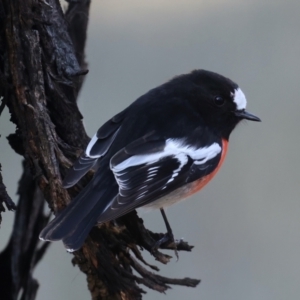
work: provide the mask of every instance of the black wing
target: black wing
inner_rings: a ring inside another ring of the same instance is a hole
[[[74,185],[92,168],[93,168],[100,158],[101,158],[105,155],[111,146],[117,135],[122,123],[126,113],[126,109],[105,123],[97,132],[91,140],[88,145],[86,149],[70,169],[67,174],[63,181],[63,187],[68,188]]]
[[[187,144],[186,139],[167,139],[167,140],[155,138],[155,134],[150,134],[132,143],[115,154],[112,158],[110,164],[111,169],[119,186],[119,193],[105,208],[99,217],[97,222],[102,222],[116,218],[134,209],[147,204],[161,198],[185,184],[193,181],[207,175],[215,169],[220,160],[222,150],[221,143],[216,142],[204,147],[198,147]]]

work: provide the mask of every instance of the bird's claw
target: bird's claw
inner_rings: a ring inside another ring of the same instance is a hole
[[[151,252],[153,253],[154,252],[164,244],[173,244],[174,246],[174,251],[178,262],[179,258],[178,252],[177,250],[177,246],[178,242],[175,241],[173,233],[167,232],[168,233],[164,234],[162,238],[155,242],[155,243],[152,248]]]

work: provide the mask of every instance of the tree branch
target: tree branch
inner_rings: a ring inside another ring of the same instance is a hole
[[[20,181],[18,190],[19,200],[15,217],[12,234],[9,242],[4,251],[0,253],[0,264],[1,268],[0,277],[0,293],[1,299],[11,300],[22,299],[34,300],[37,291],[38,285],[37,281],[32,276],[33,270],[40,258],[41,254],[45,253],[49,243],[45,243],[41,248],[38,248],[38,236],[40,231],[46,224],[48,220],[43,214],[44,202],[44,198],[42,192],[37,186],[28,168],[23,162],[24,172]]]
[[[10,210],[14,210],[16,209],[16,205],[15,204],[8,194],[6,190],[6,188],[3,182],[3,180],[1,172],[1,163],[0,166],[0,225],[2,220],[1,213],[1,212],[5,212],[5,208],[3,204],[5,204],[7,209]]]
[[[47,247],[37,248],[37,234],[45,220],[42,211],[41,199],[44,197],[53,211],[57,212],[65,207],[71,200],[87,183],[92,176],[91,172],[78,184],[67,192],[62,186],[61,178],[71,164],[85,147],[89,140],[82,123],[82,117],[78,109],[76,100],[83,81],[83,75],[87,73],[84,58],[84,50],[90,0],[71,1],[64,17],[58,0],[39,1],[23,0],[3,0],[0,4],[1,27],[0,32],[0,91],[11,114],[11,119],[17,126],[17,132],[9,137],[9,141],[14,150],[25,157],[26,165],[20,185],[20,200],[13,233],[10,243],[0,257],[0,263],[5,264],[2,258],[6,257],[9,264],[2,273],[7,275],[13,295],[11,299],[16,299],[21,288],[28,299],[34,299],[38,285],[31,275],[33,267],[42,257]],[[144,292],[138,284],[142,284],[162,293],[173,284],[189,286],[196,286],[200,281],[187,278],[181,279],[169,279],[147,270],[147,267],[158,273],[158,268],[146,262],[143,258],[140,249],[144,249],[152,254],[157,261],[166,264],[172,257],[152,248],[162,234],[153,233],[144,227],[142,219],[137,216],[135,211],[115,221],[109,222],[93,228],[82,249],[74,253],[73,263],[78,265],[82,272],[86,273],[92,299],[141,299]],[[177,246],[178,250],[191,251],[192,247],[182,241],[178,241]],[[20,263],[25,254],[27,263],[20,269],[11,269],[14,262]],[[174,249],[175,244],[164,244],[163,249]],[[31,202],[27,203],[32,210],[26,210],[24,206],[30,197]],[[29,182],[25,182],[25,176],[29,180],[29,168],[32,176]],[[21,223],[30,233],[26,234],[21,227]],[[9,270],[16,270],[13,275]]]

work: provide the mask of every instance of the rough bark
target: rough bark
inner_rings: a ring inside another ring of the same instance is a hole
[[[35,266],[43,256],[49,244],[45,243],[39,247],[38,244],[38,236],[40,231],[46,224],[48,220],[43,214],[44,202],[43,194],[34,181],[29,169],[23,162],[24,172],[19,182],[19,190],[18,188],[19,201],[15,217],[13,229],[9,243],[0,255],[0,298],[7,300],[21,299],[34,300],[39,286],[37,280],[34,279],[32,274]]]
[[[1,216],[1,212],[5,212],[5,207],[9,210],[14,210],[16,209],[16,205],[15,204],[8,194],[6,190],[6,187],[3,181],[3,178],[1,172],[1,163],[0,166],[0,225],[2,220]],[[5,204],[5,206],[3,205]]]
[[[67,191],[62,187],[61,177],[86,145],[89,140],[82,123],[82,117],[78,109],[76,101],[87,70],[87,65],[84,59],[84,52],[90,0],[71,1],[64,15],[58,0],[3,0],[0,4],[0,96],[3,96],[0,112],[5,105],[9,108],[11,119],[17,126],[16,133],[8,137],[9,143],[16,153],[23,155],[25,159],[23,176],[19,184],[19,200],[14,227],[9,244],[0,255],[1,283],[7,283],[0,290],[0,299],[16,299],[22,290],[22,299],[34,299],[39,284],[32,276],[33,268],[46,251],[47,243],[38,248],[38,233],[48,219],[43,216],[43,204],[44,198],[54,212],[63,209],[84,186],[92,176],[91,172],[73,188]],[[200,281],[187,278],[181,279],[171,279],[158,275],[158,268],[147,263],[142,256],[141,249],[151,252],[156,260],[165,264],[172,257],[157,250],[153,251],[153,246],[163,235],[154,233],[144,227],[142,220],[133,212],[114,222],[99,225],[92,230],[82,249],[74,253],[73,261],[87,276],[87,280],[92,299],[141,299],[143,291],[140,283],[162,293],[172,285],[196,286]],[[0,174],[0,212],[4,210],[3,202],[9,210],[15,208],[6,191]],[[177,246],[178,250],[190,251],[192,247],[180,240]],[[162,246],[166,249],[174,249],[174,245],[170,243]],[[6,291],[7,298],[2,298]]]

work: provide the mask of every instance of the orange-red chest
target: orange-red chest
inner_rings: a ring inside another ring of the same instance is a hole
[[[190,196],[199,191],[216,175],[223,163],[228,149],[228,141],[224,139],[222,139],[222,150],[221,157],[219,163],[213,172],[212,172],[208,175],[197,180],[191,183],[191,184],[188,196]]]
[[[215,175],[218,171],[223,163],[227,152],[228,146],[228,141],[222,139],[222,151],[220,160],[215,170],[210,174],[195,181],[185,185],[166,195],[159,199],[144,206],[145,209],[163,208],[167,207],[180,201],[186,199],[190,196],[201,190]]]

